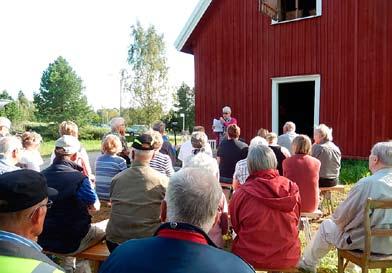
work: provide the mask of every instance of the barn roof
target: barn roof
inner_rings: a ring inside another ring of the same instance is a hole
[[[189,38],[208,8],[212,2],[212,0],[200,0],[198,4],[196,6],[190,17],[183,28],[181,32],[177,38],[174,45],[175,45],[176,49],[180,51],[185,51],[191,54],[191,50],[185,50],[184,47]]]

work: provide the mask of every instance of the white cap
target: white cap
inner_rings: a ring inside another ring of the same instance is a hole
[[[76,137],[69,135],[63,135],[61,138],[57,139],[55,143],[55,147],[60,147],[64,149],[65,150],[65,154],[70,155],[77,153],[80,149],[80,143]]]

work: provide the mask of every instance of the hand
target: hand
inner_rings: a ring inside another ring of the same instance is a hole
[[[223,117],[220,117],[220,120],[223,124],[225,121]]]

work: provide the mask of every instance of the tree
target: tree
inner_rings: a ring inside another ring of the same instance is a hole
[[[34,93],[34,103],[37,110],[36,114],[40,120],[48,122],[53,121],[58,123],[68,119],[74,121],[79,125],[83,125],[88,121],[93,111],[87,103],[87,99],[83,94],[82,80],[76,73],[64,58],[60,56],[44,71],[41,80],[40,89],[39,93]]]
[[[185,116],[185,130],[192,131],[193,128],[195,124],[195,98],[194,89],[189,87],[187,84],[183,83],[182,84],[177,91],[176,96],[177,94],[177,102],[174,106],[178,109],[174,112],[177,118],[181,123],[181,125],[183,121],[181,119],[180,114],[184,114]]]
[[[164,107],[170,97],[170,93],[167,87],[168,69],[163,35],[159,35],[156,31],[154,26],[150,26],[146,31],[141,25],[139,21],[131,27],[131,44],[128,51],[128,62],[131,67],[132,72],[132,82],[128,88],[132,96],[131,103],[132,112],[138,116],[138,123],[145,124],[150,124],[162,117]]]

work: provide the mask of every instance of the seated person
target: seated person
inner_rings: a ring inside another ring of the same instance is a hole
[[[228,252],[218,249],[206,234],[212,226],[217,216],[219,203],[222,195],[222,191],[218,181],[214,175],[207,171],[195,168],[186,168],[174,174],[170,179],[165,199],[161,206],[161,218],[164,223],[158,229],[152,238],[129,240],[118,247],[109,257],[102,266],[100,272],[111,273],[145,272],[152,273],[172,273],[177,272],[196,273],[249,273],[255,271],[238,257]]]
[[[319,199],[319,188],[318,184],[320,165],[320,161],[310,155],[311,147],[311,141],[309,137],[305,135],[299,135],[292,141],[292,149],[293,155],[283,161],[283,175],[298,185],[301,198],[301,212],[314,212],[318,209]]]
[[[163,174],[169,177],[174,174],[174,170],[173,165],[171,159],[169,155],[160,153],[160,149],[161,149],[163,144],[163,140],[162,136],[159,132],[155,131],[149,131],[148,134],[149,134],[153,137],[154,145],[153,144],[154,148],[155,151],[154,156],[150,162],[150,166],[154,169]]]
[[[42,139],[41,135],[35,132],[26,132],[22,134],[22,143],[24,150],[21,157],[19,164],[22,168],[34,170],[38,172],[40,172],[40,166],[43,164],[43,160],[40,154],[39,149]]]
[[[235,170],[235,166],[238,161],[242,159],[246,158],[248,150],[248,145],[245,143],[239,140],[240,132],[240,128],[236,124],[228,125],[227,132],[228,138],[222,141],[218,148],[217,155],[217,160],[219,165],[220,175],[220,181],[224,192],[227,199],[229,200],[229,193],[231,189],[233,180],[233,175]]]
[[[314,139],[315,143],[312,147],[312,156],[318,159],[321,163],[319,175],[319,187],[331,187],[337,185],[339,181],[339,176],[341,164],[341,154],[340,150],[332,141],[332,129],[323,124],[321,124],[315,128],[314,133]]]
[[[101,200],[105,200],[109,201],[110,189],[112,179],[114,176],[127,168],[126,161],[125,159],[117,155],[119,153],[122,151],[122,145],[120,139],[116,135],[108,134],[104,139],[102,143],[102,151],[103,155],[99,156],[96,161],[95,165],[96,183],[96,189],[98,196]]]
[[[152,236],[160,224],[159,211],[160,213],[160,204],[164,197],[168,181],[168,177],[151,168],[149,164],[154,154],[154,143],[151,134],[143,134],[134,139],[132,146],[132,162],[131,167],[115,176],[112,181],[110,194],[110,198],[112,205],[109,222],[107,227],[106,240],[108,248],[111,252],[120,244],[130,239],[148,237]]]
[[[364,250],[365,227],[364,226],[364,208],[368,198],[377,199],[392,199],[392,141],[376,143],[371,151],[369,158],[369,168],[372,174],[371,176],[360,179],[351,189],[345,201],[339,205],[331,219],[327,219],[323,221],[311,243],[305,248],[302,259],[299,264],[299,267],[311,272],[316,272],[316,267],[320,259],[327,254],[332,247],[349,250]],[[386,226],[390,227],[392,220],[392,210],[373,210],[371,218],[371,224],[372,228],[382,229]],[[392,255],[392,241],[391,237],[372,237],[371,252],[375,253]]]
[[[284,147],[277,144],[277,135],[274,133],[272,132],[267,134],[266,138],[270,148],[272,149],[276,157],[277,161],[277,171],[278,169],[280,175],[283,175],[283,171],[282,162],[291,155],[288,149]]]
[[[176,163],[176,151],[175,147],[173,147],[169,140],[168,136],[166,134],[165,127],[166,129],[166,124],[161,121],[159,121],[155,123],[152,128],[153,130],[158,132],[161,134],[163,141],[162,146],[160,150],[161,153],[167,155],[171,158],[172,164],[174,167]]]
[[[245,184],[240,187],[234,194],[229,204],[229,212],[233,228],[237,235],[233,241],[232,252],[242,258],[256,268],[267,268],[272,269],[293,267],[297,265],[300,255],[300,243],[298,237],[298,226],[300,215],[300,199],[298,187],[295,183],[284,177],[280,176],[276,168],[277,162],[275,155],[271,149],[264,145],[258,145],[250,150],[248,156],[248,167],[250,175]]]
[[[0,175],[4,173],[14,171],[19,169],[21,169],[15,165],[19,163],[22,154],[22,150],[23,148],[20,139],[14,136],[7,136],[5,137],[1,137],[0,140]]]
[[[48,198],[55,198],[57,191],[51,188],[48,188],[45,177],[41,174],[32,170],[17,170],[0,175],[0,268],[2,273],[30,272],[49,273],[59,273],[64,271],[60,267],[42,253],[42,248],[36,242],[38,236],[42,231],[44,221],[46,214],[52,203]]]
[[[74,160],[80,148],[80,142],[74,137],[69,135],[65,135],[55,141],[55,157],[52,164],[41,172],[47,180],[48,185],[58,191],[58,196],[53,204],[52,208],[48,212],[45,220],[43,232],[39,237],[38,243],[47,251],[65,255],[60,264],[67,272],[76,269],[76,272],[85,272],[82,270],[90,270],[88,261],[79,261],[75,267],[75,259],[71,257],[83,251],[93,245],[101,241],[105,235],[105,222],[91,224],[91,217],[88,209],[99,210],[100,204],[97,196],[91,185],[91,182],[87,176],[82,173],[82,167],[76,164]]]
[[[188,157],[192,155],[192,151],[193,149],[192,144],[190,139],[186,141],[181,145],[180,150],[178,155],[178,159],[182,161],[183,165],[184,163],[184,162]],[[210,144],[207,142],[205,146],[205,152],[211,156],[213,156],[212,150]],[[196,132],[201,132],[205,133],[205,128],[202,126],[195,126],[193,129],[193,133]]]

